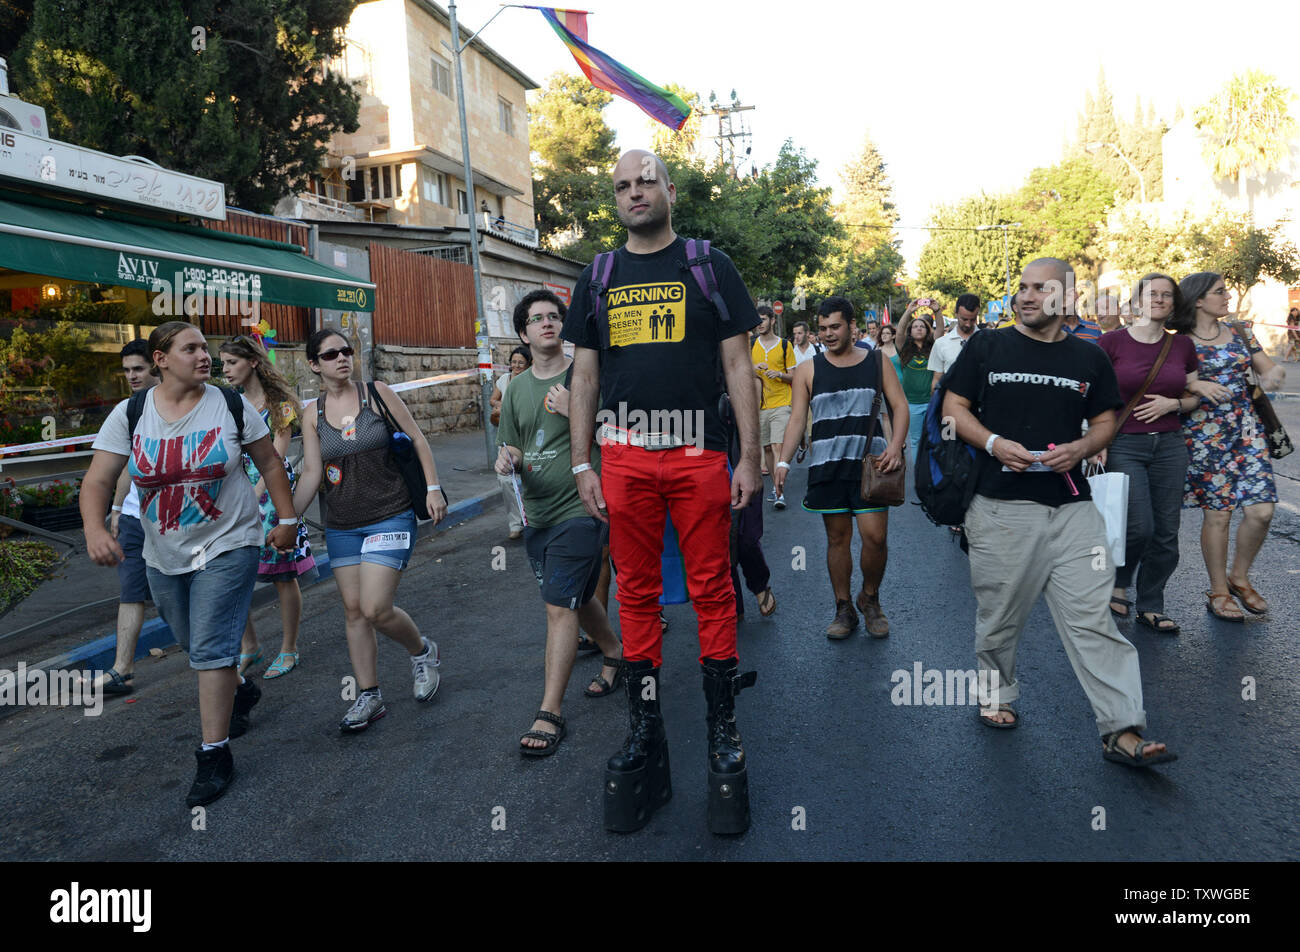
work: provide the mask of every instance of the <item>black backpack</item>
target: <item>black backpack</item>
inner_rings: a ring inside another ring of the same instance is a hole
[[[941,526],[960,526],[964,521],[966,512],[973,497],[981,464],[980,451],[963,440],[953,431],[950,435],[945,433],[942,408],[952,370],[942,376],[927,406],[922,432],[918,441],[914,482],[917,497],[924,512],[931,521]],[[977,412],[984,393],[986,374],[981,382],[974,408]]]
[[[224,387],[215,387],[222,393],[230,413],[235,420],[239,445],[243,447],[244,423],[244,405],[242,396],[235,390]],[[142,415],[149,388],[132,393],[127,403],[128,442],[132,444],[135,430]]]

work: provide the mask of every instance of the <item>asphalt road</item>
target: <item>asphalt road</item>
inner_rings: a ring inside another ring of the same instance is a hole
[[[1092,715],[1041,601],[1031,617],[1020,652],[1023,725],[1016,731],[989,731],[967,706],[896,706],[890,701],[894,670],[972,668],[974,610],[966,557],[911,504],[891,515],[891,554],[882,600],[894,627],[890,638],[829,642],[822,632],[833,615],[820,519],[794,507],[777,514],[768,507],[765,544],[779,606],[772,619],[760,619],[752,596],[740,632],[742,665],[759,671],[758,685],[737,698],[738,719],[750,759],[753,825],[741,838],[717,838],[706,831],[704,707],[690,607],[670,607],[662,692],[674,774],[674,799],[640,834],[612,835],[601,828],[602,767],[626,731],[624,698],[586,700],[576,675],[565,708],[570,733],[554,758],[525,761],[516,750],[540,699],[545,615],[520,544],[507,542],[500,510],[421,544],[397,599],[441,646],[443,685],[431,704],[416,705],[404,652],[383,641],[379,666],[390,714],[361,736],[339,735],[341,679],[348,674],[340,603],[331,584],[306,594],[302,669],[264,687],[250,732],[233,744],[238,775],[229,793],[206,810],[206,828],[198,831],[182,800],[192,779],[198,731],[195,681],[181,653],[140,664],[133,703],[112,699],[98,718],[73,709],[36,708],[0,721],[0,858],[56,860],[578,859],[911,860],[1294,860],[1300,803],[1296,618],[1300,607],[1300,517],[1281,508],[1254,580],[1275,607],[1269,617],[1231,626],[1206,615],[1194,513],[1184,520],[1183,561],[1169,590],[1168,613],[1184,625],[1177,638],[1124,627],[1139,648],[1151,737],[1169,743],[1181,760],[1144,773],[1103,761]],[[257,616],[267,646],[278,644],[278,612],[273,604]],[[800,499],[805,470],[795,468],[788,497]],[[505,571],[490,567],[498,544],[506,547]],[[1246,677],[1256,679],[1257,700],[1241,699]],[[589,678],[599,660],[588,656],[576,670]],[[793,567],[795,546],[806,549],[806,569]]]

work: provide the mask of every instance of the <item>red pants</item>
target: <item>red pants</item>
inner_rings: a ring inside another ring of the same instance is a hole
[[[617,600],[626,660],[652,660],[657,667],[662,664],[662,638],[658,602],[663,588],[661,559],[666,512],[671,514],[683,554],[689,592],[697,615],[701,660],[736,658],[736,603],[731,583],[729,542],[731,489],[725,454],[719,451],[687,452],[687,448],[654,451],[614,442],[601,446],[601,480],[610,522],[610,553],[617,572]]]

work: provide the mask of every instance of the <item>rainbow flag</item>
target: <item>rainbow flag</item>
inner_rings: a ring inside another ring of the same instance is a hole
[[[529,6],[540,11],[567,46],[582,71],[594,86],[630,101],[656,120],[674,129],[680,129],[690,114],[690,107],[677,95],[652,83],[604,53],[589,45],[587,41],[586,11]]]

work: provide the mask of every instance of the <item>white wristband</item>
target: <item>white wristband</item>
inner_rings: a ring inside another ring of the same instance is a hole
[[[441,488],[440,484],[426,485],[426,493],[434,492],[440,490]]]
[[[113,512],[121,513],[123,510],[123,506],[113,505],[111,508]]]
[[[779,468],[787,469],[787,470],[791,468],[791,464],[787,462],[783,461],[778,461],[775,465]]]
[[[575,466],[571,467],[571,473],[574,475],[593,469],[590,463],[583,463]]]
[[[990,455],[993,455],[993,447],[996,440],[1000,438],[998,434],[992,434],[989,438],[985,445],[985,452]]]

